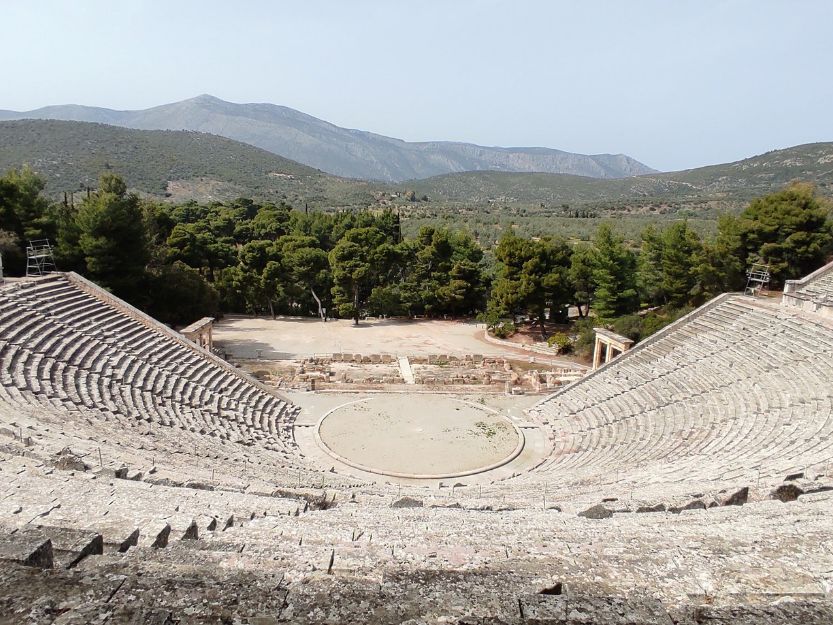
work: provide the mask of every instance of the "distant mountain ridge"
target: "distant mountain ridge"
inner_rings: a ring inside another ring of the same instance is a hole
[[[271,104],[240,104],[228,102],[209,95],[202,96],[142,110],[124,111],[77,105],[57,105],[24,112],[0,110],[0,120],[41,119],[94,122],[145,130],[186,130],[210,133],[252,145],[284,157],[338,176],[392,182],[425,178],[445,174],[470,171],[494,171],[559,173],[609,179],[654,173],[653,169],[624,154],[586,155],[539,147],[489,147],[466,143],[438,141],[426,142],[409,142],[369,132],[343,128],[288,107]]]
[[[714,202],[733,207],[799,179],[815,184],[823,195],[833,198],[833,142],[800,145],[755,156],[740,161],[675,172],[644,175],[620,179],[602,179],[562,174],[497,172],[491,171],[456,173],[402,183],[376,183],[333,176],[244,143],[209,134],[189,131],[138,130],[97,123],[51,120],[0,121],[0,173],[29,163],[47,181],[47,193],[53,196],[96,186],[99,174],[108,170],[121,174],[133,190],[173,201],[197,200],[206,201],[248,197],[288,202],[296,207],[365,207],[392,204],[405,208],[437,209],[458,206],[474,210],[489,206],[597,207],[600,211],[631,206],[662,205],[689,206],[695,210]],[[431,201],[410,203],[401,198],[410,191]]]
[[[727,200],[738,203],[771,192],[793,181],[806,181],[814,184],[823,195],[833,198],[833,142],[819,142],[775,150],[738,161],[673,172],[650,174],[623,179],[603,180],[568,175],[527,173],[489,172],[471,172],[443,175],[413,182],[415,193],[428,195],[437,201],[475,205],[498,201],[504,203],[543,203],[548,205],[594,203],[626,204],[643,199],[648,201],[661,200],[670,202],[695,199]]]

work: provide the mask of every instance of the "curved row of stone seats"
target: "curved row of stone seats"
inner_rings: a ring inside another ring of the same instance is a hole
[[[828,304],[833,304],[833,262],[819,270],[816,277],[812,275],[808,277],[809,279],[806,284],[802,286],[792,294]]]
[[[788,280],[785,284],[782,305],[787,308],[798,309],[829,318],[833,318],[833,261],[818,270],[799,280]]]
[[[106,543],[118,543],[138,529],[168,524],[175,536],[182,536],[195,520],[200,531],[212,526],[225,527],[260,516],[298,515],[303,509],[305,503],[299,498],[248,495],[244,493],[203,488],[179,488],[76,471],[51,470],[26,458],[5,456],[0,459],[0,518],[6,526],[19,527],[45,525],[102,531],[106,528],[113,533],[105,535]],[[155,537],[143,535],[139,544]]]
[[[0,399],[16,405],[37,404],[52,409],[103,413],[122,421],[140,421],[190,431],[234,442],[257,443],[275,451],[295,449],[291,429],[297,407],[253,379],[74,274],[64,274],[10,285],[3,288],[0,306]]]
[[[537,404],[531,412],[548,427],[554,452],[534,471],[517,479],[530,482],[552,476],[562,485],[578,485],[605,477],[636,483],[690,484],[695,490],[714,481],[776,477],[811,466],[825,466],[833,457],[833,327],[817,319],[810,319],[763,301],[739,296],[723,296],[594,373]]]
[[[177,485],[206,485],[239,491],[272,492],[277,488],[322,487],[353,487],[363,483],[348,477],[327,473],[290,448],[274,451],[257,444],[239,444],[193,431],[169,427],[96,408],[80,408],[68,411],[62,406],[26,403],[21,396],[21,403],[16,405],[0,401],[0,446],[7,450],[11,444],[17,451],[37,460],[44,466],[71,466],[83,471],[113,473],[157,483]]]
[[[117,480],[90,479],[85,474],[17,472],[29,460],[12,458],[0,488],[0,538],[13,531],[24,540],[33,528],[48,535],[52,528],[99,533],[108,547],[79,561],[72,570],[41,575],[40,584],[71,579],[85,587],[87,601],[73,601],[51,587],[40,586],[40,596],[61,599],[63,622],[97,622],[83,611],[94,605],[103,610],[120,610],[130,601],[172,608],[166,601],[184,601],[177,609],[204,617],[207,609],[253,610],[235,615],[264,622],[403,622],[382,618],[379,606],[417,603],[427,623],[444,616],[498,617],[501,622],[518,622],[517,594],[536,594],[563,584],[573,592],[626,596],[636,589],[646,589],[669,606],[692,601],[724,605],[733,601],[823,598],[829,587],[833,553],[819,547],[833,539],[827,513],[833,493],[789,503],[767,501],[678,513],[618,513],[607,519],[582,518],[553,509],[490,510],[452,507],[392,507],[394,496],[375,502],[344,500],[331,509],[294,514],[297,502],[253,495],[183,490]],[[34,579],[8,564],[0,575],[18,572],[0,587],[0,602],[10,615],[26,609],[27,583]],[[91,584],[97,578],[121,580],[129,592],[121,596],[118,585],[108,586],[100,599]],[[231,581],[238,598],[219,600],[214,587]],[[280,599],[268,614],[256,612],[276,592]],[[223,577],[228,575],[250,576],[250,587]],[[356,591],[358,585],[376,589],[371,596]],[[222,618],[186,620],[182,622],[221,622]],[[137,577],[147,580],[139,593],[134,585]],[[341,619],[327,611],[338,604]],[[236,518],[231,524],[222,522],[228,513]],[[272,586],[256,582],[269,578]],[[207,580],[194,587],[194,579]]]

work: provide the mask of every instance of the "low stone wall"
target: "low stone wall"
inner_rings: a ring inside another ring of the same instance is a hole
[[[788,294],[785,290],[782,300],[782,305],[786,307],[797,308],[802,311],[816,314],[833,319],[833,304],[829,304],[808,298],[800,293],[794,293]]]
[[[833,318],[833,301],[830,301],[830,295],[820,298],[811,293],[805,291],[809,286],[833,273],[833,261],[799,280],[789,280],[785,282],[782,300],[782,306],[796,308],[803,311],[821,315],[825,317]]]
[[[505,359],[486,358],[481,354],[468,354],[461,356],[451,354],[441,355],[425,355],[407,356],[411,364],[425,364],[436,365],[451,364],[458,365],[469,364],[477,366],[499,362],[504,363]],[[314,356],[304,360],[306,362],[325,363],[329,362],[363,364],[397,364],[397,356],[390,354],[371,354],[333,353],[332,355]]]

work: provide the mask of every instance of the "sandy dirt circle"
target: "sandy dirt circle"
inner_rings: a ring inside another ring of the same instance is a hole
[[[490,408],[444,396],[382,396],[348,403],[327,413],[318,424],[318,442],[329,454],[350,465],[371,472],[404,477],[446,477],[471,474],[508,462],[519,453],[523,445],[522,433],[508,419]]]

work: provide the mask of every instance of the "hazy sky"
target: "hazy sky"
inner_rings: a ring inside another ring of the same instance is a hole
[[[608,1],[458,0],[137,1],[77,1],[0,0],[0,56],[4,61],[0,108],[23,110],[51,104],[75,103],[116,108],[143,108],[208,93],[233,102],[269,102],[286,105],[334,123],[410,140],[456,140],[503,146],[543,146],[585,153],[626,153],[658,169],[669,170],[735,160],[772,149],[833,138],[833,0],[612,0]]]

